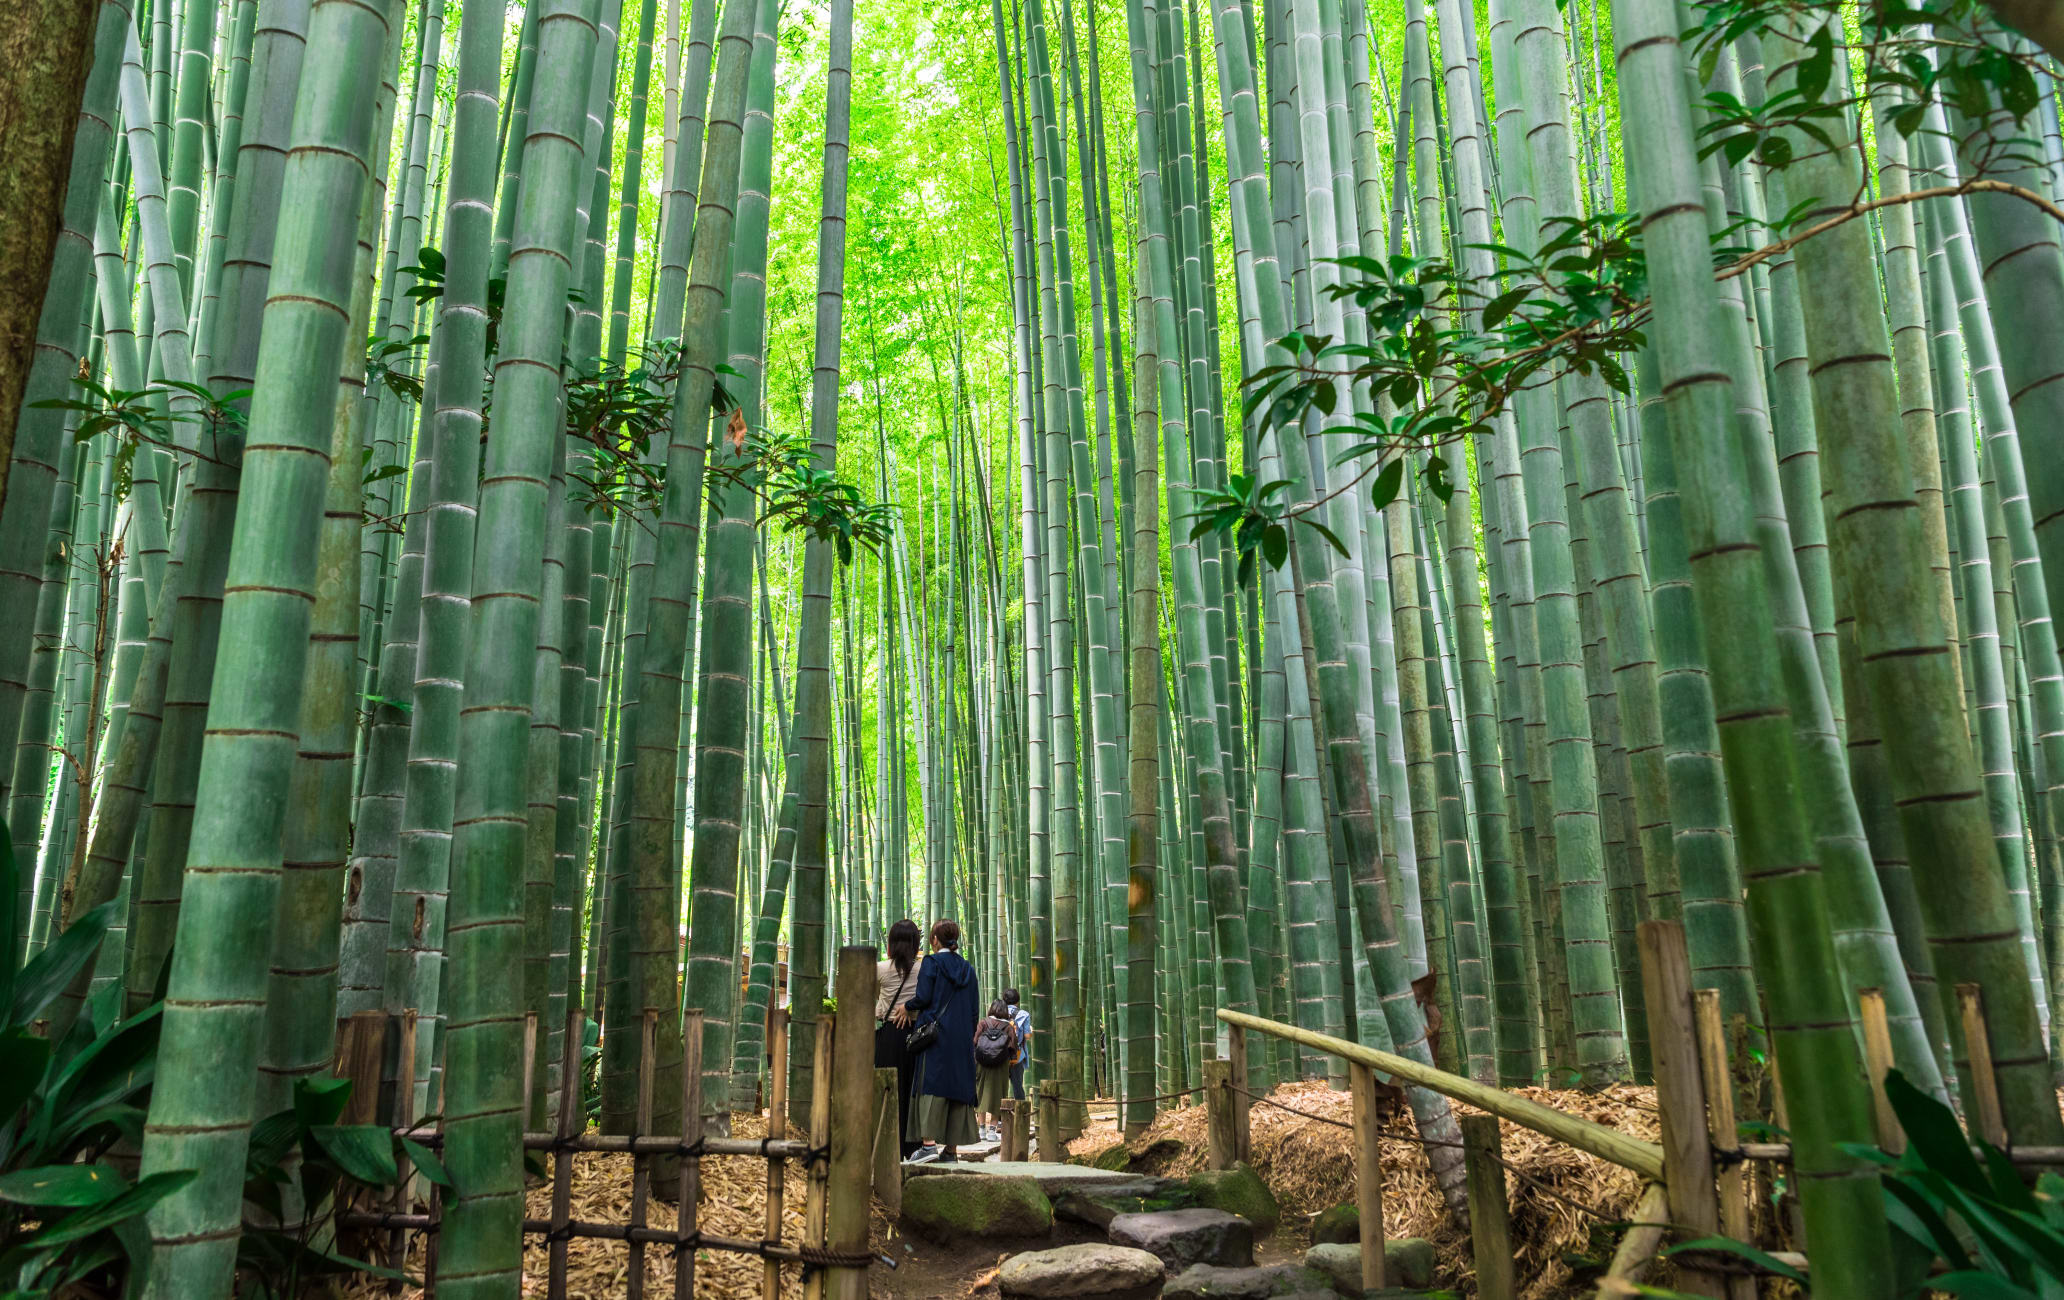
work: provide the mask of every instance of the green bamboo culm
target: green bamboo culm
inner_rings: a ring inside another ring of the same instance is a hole
[[[141,1150],[144,1173],[193,1169],[195,1178],[152,1209],[148,1295],[166,1297],[223,1294],[230,1285],[241,1221],[243,1159],[252,1123],[267,970],[266,949],[248,941],[271,922],[277,892],[287,783],[293,771],[336,392],[334,381],[311,385],[309,377],[340,375],[347,346],[356,222],[331,220],[331,213],[358,213],[367,182],[379,62],[387,47],[389,6],[384,0],[319,0],[310,10],[309,39],[330,56],[309,66],[300,83],[282,186],[283,202],[243,463],[243,485],[222,610],[223,638],[201,769],[161,1041],[159,1086],[154,1089]]]
[[[1613,13],[1621,86],[1621,121],[1633,207],[1642,217],[1656,315],[1652,341],[1679,478],[1700,488],[1680,497],[1697,604],[1704,626],[1731,632],[1710,642],[1710,668],[1721,750],[1734,810],[1752,946],[1769,998],[1769,1034],[1786,1081],[1806,1224],[1827,1260],[1817,1284],[1847,1294],[1883,1294],[1892,1287],[1889,1237],[1875,1175],[1838,1145],[1871,1140],[1871,1118],[1845,992],[1840,986],[1826,899],[1804,811],[1789,718],[1740,440],[1706,435],[1732,426],[1734,405],[1719,295],[1712,279],[1710,245],[1674,6],[1663,0],[1614,0]]]

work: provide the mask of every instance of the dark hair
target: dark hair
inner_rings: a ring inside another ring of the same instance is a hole
[[[907,975],[917,960],[921,934],[916,923],[906,918],[894,922],[889,929],[887,938],[888,956],[900,974]]]
[[[1003,1000],[999,999],[990,1004],[987,1014],[989,1018],[1000,1020],[1009,1020],[1008,1008]]]
[[[941,919],[931,927],[930,936],[940,947],[947,949],[957,949],[961,938],[961,930],[957,923],[949,919]]]
[[[1019,1004],[1020,999],[1018,990],[1014,988],[1009,988],[1004,991],[1002,998],[1003,1002],[1014,1007]]]

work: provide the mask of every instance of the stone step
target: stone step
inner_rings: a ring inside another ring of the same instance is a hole
[[[1049,1197],[1075,1192],[1142,1197],[1158,1196],[1172,1186],[1169,1180],[1133,1174],[1100,1170],[1084,1166],[1034,1161],[985,1161],[975,1162],[904,1164],[905,1183],[919,1178],[958,1173],[1003,1177],[1031,1177]]]

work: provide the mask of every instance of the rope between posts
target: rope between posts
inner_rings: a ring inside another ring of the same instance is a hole
[[[1038,1094],[1042,1099],[1049,1095],[1060,1101],[1086,1105],[1096,1101],[1108,1100],[1120,1107],[1131,1105],[1181,1099],[1208,1091],[1205,1085],[1147,1097],[1087,1098],[1067,1093]]]

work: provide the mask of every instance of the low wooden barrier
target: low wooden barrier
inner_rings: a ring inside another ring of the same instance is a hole
[[[1372,1098],[1378,1072],[1406,1086],[1424,1088],[1487,1113],[1460,1117],[1478,1295],[1484,1300],[1511,1300],[1517,1293],[1498,1126],[1512,1123],[1640,1175],[1645,1185],[1599,1288],[1599,1297],[1628,1295],[1672,1235],[1684,1240],[1717,1237],[1750,1243],[1754,1234],[1753,1204],[1773,1187],[1756,1185],[1755,1165],[1790,1163],[1790,1145],[1740,1141],[1731,1058],[1741,1060],[1745,1027],[1726,1025],[1717,991],[1694,989],[1681,924],[1651,920],[1636,931],[1661,1141],[1652,1143],[1410,1058],[1302,1028],[1223,1009],[1216,1016],[1230,1028],[1229,1059],[1208,1064],[1205,1073],[1211,1164],[1221,1167],[1249,1159],[1247,1117],[1254,1101],[1293,1110],[1245,1089],[1245,1033],[1267,1034],[1347,1061],[1352,1091],[1364,1286],[1381,1287],[1383,1234],[1377,1118]],[[1976,984],[1955,989],[1971,1058],[1972,1089],[1965,1106],[1971,1130],[2023,1168],[2064,1166],[2064,1147],[2012,1147],[2004,1124],[1981,993]],[[1883,1087],[1893,1056],[1881,991],[1859,992],[1859,1020],[1880,1145],[1896,1153],[1905,1141]],[[1676,1293],[1725,1300],[1755,1300],[1754,1269],[1709,1251],[1675,1254]],[[1768,1100],[1780,1128],[1785,1127],[1783,1089],[1772,1060]],[[1806,1272],[1811,1260],[1796,1252],[1773,1250],[1765,1253],[1784,1265]]]
[[[865,1300],[867,1288],[869,1207],[878,1134],[872,1024],[876,954],[870,947],[847,947],[838,953],[836,1017],[818,1021],[809,1132],[799,1139],[786,1135],[786,1012],[770,1009],[768,1040],[773,1053],[768,1134],[761,1140],[686,1134],[702,1107],[702,1015],[694,1011],[683,1018],[681,1133],[652,1133],[658,1015],[649,1010],[637,1027],[642,1047],[633,1135],[588,1134],[579,1103],[578,1057],[587,1019],[578,1007],[568,1015],[565,1040],[570,1067],[560,1089],[554,1130],[523,1135],[524,1149],[551,1153],[551,1214],[522,1221],[524,1237],[544,1237],[549,1247],[545,1296],[563,1300],[568,1293],[568,1243],[575,1239],[624,1241],[628,1256],[625,1296],[640,1300],[646,1295],[644,1257],[648,1247],[664,1247],[673,1255],[673,1294],[679,1300],[696,1294],[696,1252],[712,1250],[760,1256],[765,1262],[764,1300],[777,1300],[784,1268],[801,1266],[807,1300]],[[758,1240],[706,1232],[697,1223],[702,1158],[712,1156],[754,1157],[768,1162],[765,1232]],[[415,1017],[366,1013],[345,1021],[338,1056],[340,1072],[354,1081],[352,1118],[368,1123],[390,1042],[404,1061],[413,1059]],[[441,1218],[439,1190],[425,1181],[413,1194],[405,1180],[384,1210],[343,1215],[342,1227],[387,1234],[390,1259],[405,1260],[410,1233],[427,1237],[423,1282],[427,1295],[436,1293],[436,1238]],[[571,1217],[573,1158],[581,1153],[628,1153],[633,1161],[632,1199],[627,1222],[591,1222]],[[806,1166],[805,1228],[800,1241],[782,1239],[785,1169],[791,1161]],[[444,1144],[440,1122],[416,1123],[405,1111],[410,1088],[397,1087],[396,1134],[435,1151]],[[650,1222],[655,1161],[674,1164],[675,1196],[671,1227]],[[531,1096],[530,1063],[536,1059],[535,1017],[526,1024],[525,1097]],[[428,1202],[423,1211],[408,1208],[411,1194]],[[887,1102],[893,1115],[895,1098],[892,1070]]]

